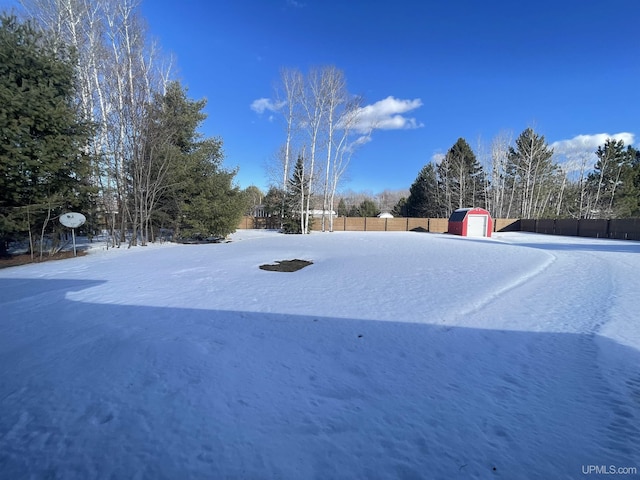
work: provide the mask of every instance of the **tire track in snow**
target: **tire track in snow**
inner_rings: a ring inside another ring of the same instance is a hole
[[[485,293],[479,298],[473,301],[465,308],[453,314],[452,319],[458,320],[472,315],[482,310],[489,305],[495,302],[498,298],[531,281],[545,272],[557,261],[557,256],[549,252],[544,252],[547,256],[546,260],[531,270],[507,283],[487,293]],[[451,319],[445,320],[444,323],[450,323]]]

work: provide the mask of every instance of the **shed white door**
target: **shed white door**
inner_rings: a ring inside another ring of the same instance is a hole
[[[467,220],[467,236],[480,237],[485,237],[487,230],[487,223],[488,217],[485,215],[468,215]]]

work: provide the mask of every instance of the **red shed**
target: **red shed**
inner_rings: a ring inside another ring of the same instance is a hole
[[[448,221],[448,233],[464,236],[483,237],[491,237],[492,227],[492,219],[488,211],[480,208],[462,208],[454,211],[451,215]]]

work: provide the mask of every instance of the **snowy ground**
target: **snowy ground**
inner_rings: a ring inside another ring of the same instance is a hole
[[[0,479],[40,478],[379,479],[551,479],[640,477],[640,243],[504,232],[489,240],[407,232],[391,233],[355,232],[286,236],[267,231],[240,231],[225,245],[155,245],[131,249],[97,250],[85,257],[0,270]],[[294,273],[266,272],[258,265],[296,258],[312,260],[314,264]]]

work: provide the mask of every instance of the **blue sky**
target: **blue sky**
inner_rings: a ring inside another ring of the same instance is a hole
[[[178,76],[194,99],[206,97],[208,118],[201,131],[208,136],[220,136],[224,141],[227,167],[240,167],[236,182],[243,187],[253,184],[265,189],[268,181],[265,166],[272,161],[284,139],[284,126],[280,116],[250,108],[256,100],[272,98],[281,67],[295,67],[306,73],[310,67],[333,65],[344,72],[350,92],[364,97],[365,104],[373,105],[389,97],[403,119],[396,129],[374,130],[371,141],[359,149],[352,161],[344,188],[375,191],[409,188],[422,166],[444,153],[462,136],[475,150],[480,138],[487,146],[498,133],[509,131],[515,137],[530,125],[560,152],[577,147],[591,152],[610,134],[634,144],[640,131],[640,44],[637,33],[640,4],[637,0],[540,0],[536,2],[453,0],[432,1],[400,0],[391,1],[369,0],[143,0],[141,11],[153,36],[157,38],[165,51],[176,55]]]

